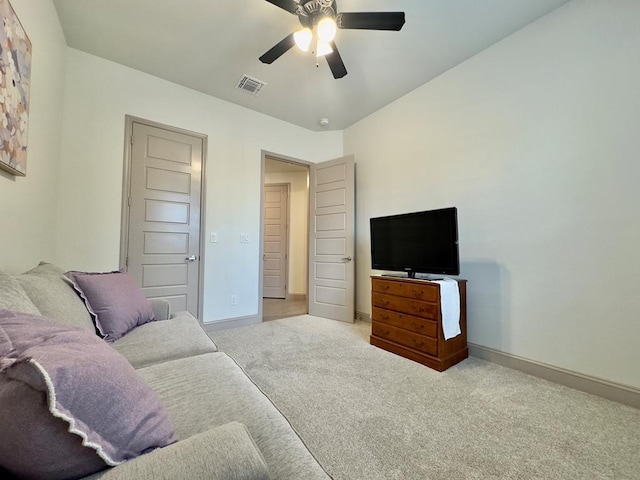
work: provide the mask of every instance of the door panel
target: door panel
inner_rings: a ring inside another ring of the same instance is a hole
[[[153,168],[147,168],[147,189],[182,194],[190,194],[190,187],[191,175],[186,173],[165,170]]]
[[[310,169],[310,224],[309,243],[310,247],[309,262],[309,314],[349,322],[354,322],[355,311],[354,218],[355,188],[354,161],[352,156],[312,165]]]
[[[155,200],[146,200],[145,220],[148,222],[173,223],[188,224],[189,220],[189,204],[170,202]]]
[[[143,266],[143,274],[142,287],[148,287],[173,286],[186,284],[188,277],[188,269],[186,264],[166,264],[164,265],[147,265]]]
[[[165,297],[170,303],[172,312],[187,310],[197,317],[199,304],[200,211],[201,176],[204,147],[201,137],[145,124],[134,121],[132,125],[132,135],[128,224],[127,259],[127,271],[149,298]]]
[[[263,275],[263,298],[286,298],[287,282],[288,225],[288,185],[264,185],[264,200],[265,210],[264,214]]]

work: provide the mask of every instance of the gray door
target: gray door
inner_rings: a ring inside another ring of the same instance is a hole
[[[309,314],[353,323],[355,318],[354,218],[355,188],[354,162],[353,155],[331,161],[315,164],[310,167],[309,275]]]
[[[263,298],[286,298],[287,280],[288,225],[288,185],[279,184],[275,185],[264,185],[264,236],[263,255]]]
[[[172,312],[187,310],[197,317],[199,309],[200,211],[201,193],[201,176],[204,150],[202,137],[133,121],[132,129],[129,183],[127,256],[126,263],[128,272],[149,298],[165,298],[170,302]]]

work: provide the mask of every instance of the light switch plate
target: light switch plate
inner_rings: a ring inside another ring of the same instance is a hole
[[[213,243],[217,243],[217,232],[211,232],[210,235],[210,242]]]
[[[243,243],[249,243],[249,236],[246,234],[241,234],[240,238],[240,242]]]

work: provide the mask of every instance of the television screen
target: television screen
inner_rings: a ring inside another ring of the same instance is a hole
[[[399,271],[407,272],[409,277],[415,277],[415,273],[455,275],[459,275],[459,262],[457,220],[457,208],[452,207],[442,209],[387,216],[370,219],[371,241],[372,269],[376,270]]]

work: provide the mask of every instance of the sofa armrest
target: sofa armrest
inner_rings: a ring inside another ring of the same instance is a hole
[[[170,318],[170,305],[169,301],[163,298],[151,298],[149,300],[151,304],[156,320],[166,320]]]
[[[238,422],[232,422],[216,428],[208,430],[199,434],[163,448],[158,449],[117,466],[103,471],[86,478],[86,479],[117,480],[130,479],[134,480],[147,479],[177,479],[182,478],[200,480],[266,480],[270,478],[265,460],[246,427]]]

